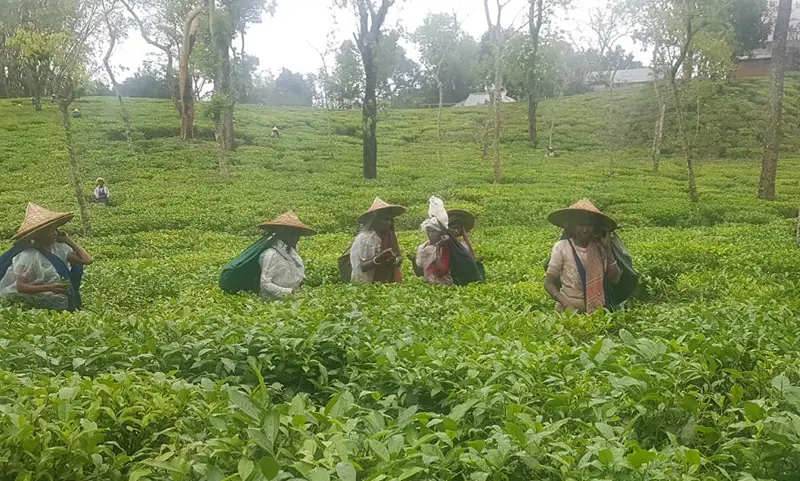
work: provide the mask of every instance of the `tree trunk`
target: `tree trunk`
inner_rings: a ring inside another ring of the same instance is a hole
[[[215,0],[208,0],[209,22],[212,42],[217,54],[218,62],[214,82],[214,93],[223,104],[219,116],[221,140],[221,147],[228,152],[234,150],[233,99],[231,87],[230,36],[227,31],[220,31],[216,16]]]
[[[160,50],[165,54],[167,58],[165,70],[165,81],[169,90],[171,99],[180,117],[182,115],[182,104],[180,98],[180,90],[174,69],[174,59],[172,50],[170,46],[161,44],[152,39],[147,33],[145,24],[138,16],[135,11],[127,0],[122,0],[122,3],[133,18],[139,27],[142,38],[150,45]]]
[[[664,98],[659,97],[660,108],[660,112],[656,122],[654,134],[654,140],[652,148],[653,166],[653,172],[658,174],[660,170],[660,158],[663,139],[663,132],[666,110],[666,104],[663,99]]]
[[[184,140],[194,137],[193,125],[195,113],[194,96],[194,92],[192,88],[192,78],[189,71],[189,64],[190,58],[196,38],[196,18],[203,12],[203,7],[198,7],[189,14],[186,19],[184,25],[184,34],[179,67],[179,85],[181,104],[181,138]]]
[[[682,141],[684,154],[687,165],[688,185],[688,193],[689,197],[692,202],[698,202],[699,198],[696,189],[696,185],[694,168],[693,149],[689,137],[690,133],[686,130],[684,114],[682,107],[681,96],[676,80],[672,78],[672,89],[676,105],[679,134]]]
[[[786,50],[788,33],[792,8],[792,0],[780,0],[773,39],[771,67],[772,67],[770,97],[770,116],[767,123],[765,134],[764,154],[762,160],[762,168],[758,193],[759,199],[775,200],[777,168],[782,130],[782,102],[784,90],[784,83],[786,64]]]
[[[442,122],[443,96],[443,91],[444,89],[443,84],[439,78],[438,70],[437,72],[437,78],[439,97],[438,109],[437,130],[437,158],[439,163],[443,162],[442,161],[441,148],[442,138],[441,140]]]
[[[377,178],[377,140],[376,136],[377,118],[377,105],[376,92],[377,82],[373,54],[373,45],[365,45],[363,56],[366,76],[364,104],[362,108],[363,114],[363,173],[365,178],[369,179],[373,179]]]
[[[529,0],[530,4],[529,19],[529,32],[532,44],[531,60],[528,66],[527,78],[528,88],[528,112],[529,134],[530,143],[534,148],[537,144],[537,114],[539,98],[539,77],[537,72],[540,38],[540,34],[543,18],[543,0]]]
[[[119,103],[121,116],[124,124],[127,143],[130,149],[133,149],[132,131],[130,118],[113,71],[110,65],[110,58],[114,50],[117,38],[109,19],[107,12],[104,12],[105,21],[109,34],[109,45],[103,60],[103,64]]]
[[[68,154],[76,200],[78,204],[81,220],[83,232],[84,236],[92,234],[88,211],[81,183],[80,171],[76,154],[74,149],[70,121],[69,103],[61,102],[59,106],[62,118],[62,122],[65,134],[65,141]]]

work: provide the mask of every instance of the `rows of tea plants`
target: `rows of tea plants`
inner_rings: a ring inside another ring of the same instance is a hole
[[[667,160],[661,177],[649,174],[647,155],[634,151],[569,154],[550,160],[514,141],[504,143],[504,184],[492,185],[489,161],[480,158],[480,143],[448,138],[442,162],[436,162],[434,112],[393,112],[382,121],[380,180],[368,183],[359,178],[359,145],[348,129],[358,123],[358,113],[241,108],[236,121],[244,144],[232,155],[231,180],[217,179],[214,145],[204,139],[185,145],[170,137],[174,119],[168,103],[141,101],[131,104],[137,137],[133,154],[117,134],[119,127],[111,101],[90,98],[81,105],[84,116],[75,128],[86,178],[105,176],[118,206],[89,206],[96,235],[77,239],[97,258],[84,277],[85,310],[75,314],[23,310],[18,305],[0,306],[0,481],[69,480],[172,481],[343,480],[794,480],[800,470],[800,326],[800,260],[793,242],[799,159],[782,160],[778,201],[764,204],[753,198],[759,162],[703,161],[698,168],[701,203],[687,202],[680,160]],[[410,208],[398,222],[400,245],[409,253],[423,240],[418,228],[431,193],[480,216],[473,243],[487,265],[488,283],[455,289],[426,286],[404,265],[407,282],[399,286],[349,286],[337,282],[336,260],[356,231],[355,219],[376,194]],[[542,285],[545,259],[560,232],[546,224],[546,214],[583,196],[591,197],[620,222],[643,284],[625,311],[581,316],[557,314]],[[15,230],[28,199],[55,208],[73,208],[55,112],[20,112],[0,103],[0,145],[9,180],[0,185],[0,233],[6,238]],[[257,223],[291,207],[321,234],[301,241],[300,252],[307,262],[308,280],[302,291],[287,301],[266,304],[253,295],[225,296],[215,287],[219,268],[255,239]],[[444,118],[463,138],[478,110],[467,109]],[[524,111],[505,113],[512,125],[524,124]],[[282,125],[284,138],[269,139],[268,127]],[[609,154],[615,157],[615,174],[608,176]]]

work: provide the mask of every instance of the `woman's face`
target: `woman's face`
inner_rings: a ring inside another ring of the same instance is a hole
[[[443,234],[440,232],[433,230],[427,230],[427,232],[428,238],[430,243],[435,244],[441,241]]]
[[[291,247],[296,248],[300,238],[299,234],[296,230],[292,229],[283,229],[277,232],[278,236],[287,246]]]
[[[376,232],[386,232],[390,230],[393,226],[393,222],[392,218],[386,216],[380,215],[375,218],[375,220],[373,223],[373,227]]]
[[[35,234],[32,238],[37,245],[47,247],[51,246],[56,243],[58,232],[56,228],[51,227],[42,230]]]
[[[576,225],[573,230],[573,234],[576,240],[581,243],[587,243],[593,239],[595,232],[595,226],[590,223],[583,222]]]

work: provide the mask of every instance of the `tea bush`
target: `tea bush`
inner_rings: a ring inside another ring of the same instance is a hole
[[[89,205],[96,235],[77,239],[97,258],[84,277],[85,311],[69,315],[0,306],[0,480],[466,480],[795,480],[800,469],[800,326],[800,260],[794,242],[800,158],[782,158],[776,202],[755,200],[759,157],[698,162],[699,205],[687,201],[682,160],[665,158],[662,175],[650,174],[649,154],[633,141],[609,150],[603,144],[604,96],[590,95],[542,104],[543,116],[561,115],[556,135],[571,142],[559,158],[548,158],[524,143],[525,112],[521,104],[504,108],[503,183],[492,185],[491,160],[482,158],[478,125],[487,112],[481,108],[446,110],[442,162],[436,158],[436,111],[389,111],[381,114],[379,180],[366,182],[360,177],[360,113],[239,106],[236,116],[240,139],[249,139],[230,155],[231,180],[218,179],[215,145],[204,138],[185,143],[173,138],[176,119],[170,103],[142,99],[129,103],[136,132],[133,152],[124,142],[113,99],[83,99],[74,126],[87,192],[94,177],[105,177],[117,206]],[[456,289],[426,286],[404,266],[407,282],[399,286],[349,286],[337,282],[336,259],[356,233],[356,219],[376,195],[409,207],[398,223],[400,245],[410,253],[423,239],[419,229],[431,193],[477,214],[474,247],[486,260],[489,283]],[[556,313],[543,287],[543,264],[560,232],[546,222],[547,213],[587,195],[619,221],[643,283],[625,311],[578,316]],[[75,208],[57,113],[50,105],[41,114],[0,102],[0,149],[4,182],[0,183],[0,235],[6,239],[16,230],[28,200],[59,210]],[[253,295],[224,296],[216,286],[220,268],[255,239],[259,222],[292,208],[320,234],[300,241],[309,276],[303,291],[284,302],[264,303]],[[745,120],[758,115],[749,106],[765,101],[759,85],[747,82],[729,86]],[[646,90],[629,89],[618,94],[625,109],[645,113]],[[757,144],[740,133],[722,136],[734,147],[749,153]],[[707,115],[736,119],[712,106]],[[269,137],[273,124],[283,131],[280,140]],[[637,127],[643,136],[652,123],[642,119]]]

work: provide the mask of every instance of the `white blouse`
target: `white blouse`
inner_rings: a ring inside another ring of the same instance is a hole
[[[41,252],[33,248],[27,248],[13,258],[12,265],[0,281],[0,298],[13,299],[20,299],[38,308],[60,310],[66,310],[68,306],[68,296],[64,294],[58,294],[51,292],[45,292],[33,294],[23,294],[18,292],[17,287],[18,280],[31,284],[40,285],[61,282],[62,280],[53,265]],[[67,264],[68,254],[73,253],[73,249],[63,243],[55,243],[50,251]]]
[[[296,249],[290,248],[281,240],[277,240],[274,245],[262,253],[260,259],[261,272],[260,279],[260,291],[263,298],[269,300],[275,300],[290,295],[301,285],[305,278],[305,266]]]
[[[355,239],[351,247],[350,258],[352,271],[351,274],[351,282],[361,284],[371,284],[374,280],[374,270],[370,270],[366,272],[362,271],[361,264],[369,260],[373,260],[381,251],[382,241],[380,236],[374,231],[365,231],[359,233]]]

